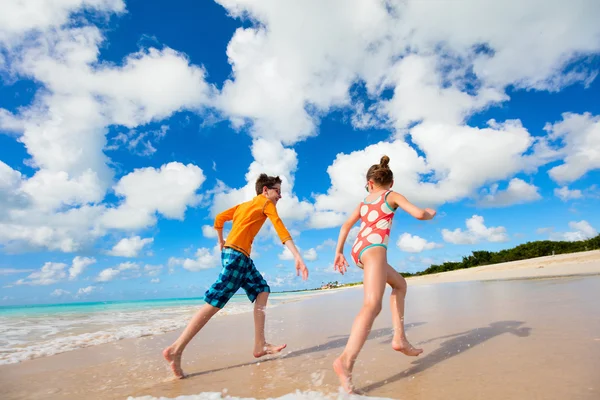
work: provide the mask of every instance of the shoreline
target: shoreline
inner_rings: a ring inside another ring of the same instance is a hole
[[[410,287],[474,281],[515,281],[593,276],[600,275],[600,250],[578,253],[571,253],[476,267],[406,278],[407,282]],[[130,339],[162,336],[181,329],[193,314],[193,305],[188,304],[180,307],[190,308],[189,314],[178,317],[180,321],[176,323],[163,314],[157,315],[157,322],[165,321],[164,326],[155,324],[146,326],[142,320],[137,324],[124,325],[122,329],[115,325],[111,329],[105,330],[84,332],[45,341],[31,341],[20,354],[17,349],[15,355],[1,361],[0,365],[12,365],[35,359],[48,357],[85,348],[93,347],[108,343],[116,343]],[[354,283],[334,288],[305,291],[278,292],[282,297],[270,299],[269,306],[273,309],[292,303],[302,303],[310,299],[325,296],[334,296],[339,293],[355,288],[362,291],[362,284]],[[239,314],[251,314],[252,307],[244,302],[229,308],[218,314],[218,319]],[[94,321],[96,311],[87,314]],[[175,299],[171,309],[179,308]],[[184,302],[194,301],[196,298],[187,298]],[[102,310],[98,315],[106,314],[107,310]],[[144,303],[144,301],[130,301],[134,303]],[[13,348],[6,348],[5,351],[11,352]],[[156,308],[153,312],[158,312],[162,308]],[[96,304],[91,302],[79,304]],[[152,304],[154,300],[146,302]]]
[[[387,300],[357,361],[355,382],[368,396],[393,399],[416,398],[438,399],[453,398],[485,398],[491,400],[518,400],[527,392],[530,398],[594,400],[600,391],[595,371],[600,370],[599,320],[592,317],[596,314],[595,300],[600,289],[600,278],[583,276],[582,279],[522,280],[519,284],[500,281],[467,285],[417,285],[408,291],[406,317],[407,336],[414,345],[424,348],[425,353],[418,358],[405,357],[390,349],[392,330],[391,312]],[[271,343],[289,345],[282,354],[258,359],[253,358],[253,314],[245,313],[211,320],[185,351],[183,367],[189,377],[183,380],[175,380],[159,352],[178,336],[178,331],[160,335],[128,339],[0,367],[0,382],[6,399],[145,399],[173,399],[187,395],[189,400],[216,400],[230,397],[246,399],[329,399],[336,398],[339,384],[330,366],[346,344],[352,322],[362,305],[362,289],[355,290],[341,290],[331,296],[312,296],[306,300],[283,304],[268,311],[266,333]],[[557,341],[568,341],[571,345],[547,350]],[[565,373],[566,358],[577,359]],[[555,323],[557,314],[562,316],[560,325]],[[314,398],[303,393],[316,392]]]
[[[546,279],[568,277],[600,275],[600,267],[582,267],[577,264],[600,262],[600,250],[589,250],[591,251],[567,253],[485,265],[422,275],[404,276],[409,285],[422,284],[436,284],[456,282],[539,279]],[[310,290],[325,292],[340,289],[362,286],[361,281],[342,285],[336,288],[324,289],[319,288]],[[505,276],[507,271],[516,271],[520,272],[514,276]],[[499,276],[490,276],[491,271],[496,272]],[[543,272],[535,271],[549,267]],[[553,265],[551,264],[567,264],[569,265]]]
[[[482,392],[491,400],[520,399],[524,390],[547,399],[595,399],[600,392],[592,372],[600,369],[600,320],[595,319],[597,294],[600,290],[600,250],[518,261],[408,278],[406,325],[409,341],[425,349],[424,357],[408,358],[390,350],[392,327],[390,307],[387,299],[357,363],[356,380],[369,396],[389,398],[482,398]],[[183,367],[190,379],[174,380],[160,351],[178,337],[181,330],[119,340],[0,366],[0,383],[6,399],[122,399],[144,396],[175,398],[184,395],[202,395],[199,400],[217,399],[208,393],[225,393],[222,398],[230,397],[265,399],[289,395],[286,399],[304,398],[294,392],[318,391],[317,399],[337,393],[338,382],[331,369],[331,363],[346,344],[350,327],[363,302],[361,284],[341,288],[313,291],[268,308],[266,333],[271,343],[289,345],[282,354],[259,359],[253,357],[253,312],[246,312],[213,319],[190,344],[184,356]],[[564,359],[577,356],[578,365],[571,365],[568,374],[564,375]],[[556,341],[568,341],[570,346],[547,351]],[[513,380],[515,392],[505,385],[505,380]],[[583,388],[578,396],[572,395],[572,387]],[[473,282],[469,285],[444,285],[457,282]],[[562,315],[561,323],[556,325],[556,315]]]
[[[548,256],[488,265],[424,275],[407,277],[406,279],[409,285],[435,284],[442,283],[476,281],[516,280],[538,278],[556,278],[572,276],[592,276],[600,274],[600,249],[584,252],[570,253],[552,256]]]

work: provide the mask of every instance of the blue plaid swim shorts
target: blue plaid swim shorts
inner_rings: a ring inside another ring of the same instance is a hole
[[[234,249],[225,247],[221,253],[221,257],[223,268],[217,280],[206,292],[204,298],[205,302],[217,308],[223,308],[240,287],[244,289],[250,301],[254,302],[259,294],[263,292],[270,293],[270,288],[260,273],[256,268],[252,260],[244,254]]]

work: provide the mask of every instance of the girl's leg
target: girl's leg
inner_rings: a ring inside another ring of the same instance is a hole
[[[387,258],[386,249],[382,247],[373,247],[363,253],[361,260],[364,266],[364,304],[353,324],[348,342],[343,352],[334,362],[334,369],[340,380],[342,387],[350,394],[353,390],[351,376],[354,363],[370,332],[375,319],[380,312],[382,307],[382,299],[385,289],[387,277]]]
[[[414,348],[408,341],[405,335],[404,318],[405,298],[407,290],[407,284],[405,279],[395,270],[388,264],[387,267],[387,283],[392,287],[392,293],[390,299],[390,307],[392,315],[394,330],[394,334],[392,342],[392,346],[394,350],[399,351],[409,356],[417,356],[423,352],[423,349]]]

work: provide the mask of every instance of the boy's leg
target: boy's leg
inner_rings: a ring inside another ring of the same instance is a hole
[[[185,376],[181,368],[181,356],[186,346],[208,321],[212,317],[221,309],[205,303],[201,308],[193,317],[179,338],[170,346],[163,350],[163,357],[167,360],[171,367],[175,376],[178,378],[182,378]]]
[[[254,357],[258,358],[268,354],[273,354],[278,353],[286,347],[286,344],[280,345],[273,345],[266,342],[265,333],[266,308],[269,292],[262,292],[257,295],[254,306],[255,339],[255,343],[253,353]]]
[[[385,289],[387,274],[386,266],[387,268],[386,249],[382,247],[375,247],[363,253],[361,260],[364,266],[364,304],[353,324],[348,342],[343,352],[334,362],[333,366],[343,388],[349,393],[353,393],[353,388],[351,378],[352,371],[355,361],[367,338],[371,330],[373,322],[382,309],[382,300]]]
[[[417,356],[423,352],[423,350],[418,348],[413,347],[407,339],[405,334],[404,319],[405,298],[407,290],[407,284],[404,278],[388,264],[387,267],[387,282],[392,288],[392,293],[390,297],[390,307],[392,315],[394,330],[394,334],[392,342],[392,346],[394,350],[399,351],[409,356]]]
[[[222,253],[222,260],[223,268],[216,282],[209,288],[205,294],[204,300],[206,303],[194,316],[178,339],[170,346],[163,350],[163,356],[171,366],[174,374],[177,378],[182,378],[185,376],[181,367],[181,357],[184,350],[187,345],[193,338],[216,313],[227,304],[229,300],[240,287],[243,279],[243,265],[240,264],[242,254],[236,251],[229,249],[225,249]]]
[[[278,353],[286,347],[286,344],[280,345],[274,345],[267,343],[265,336],[266,307],[270,290],[269,286],[255,266],[251,259],[248,258],[248,267],[246,276],[242,286],[251,302],[254,302],[255,343],[253,353],[256,358],[269,354],[273,354]]]

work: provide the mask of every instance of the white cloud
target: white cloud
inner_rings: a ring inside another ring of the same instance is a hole
[[[55,289],[50,295],[54,297],[59,297],[69,295],[70,293],[69,291],[61,289]]]
[[[312,213],[313,207],[309,202],[300,200],[293,192],[294,180],[294,174],[297,168],[297,153],[292,149],[283,147],[280,142],[256,138],[253,142],[251,149],[254,160],[249,167],[246,177],[246,185],[239,189],[230,189],[222,186],[215,195],[211,211],[212,215],[246,201],[250,200],[256,196],[255,183],[261,172],[273,176],[279,176],[282,181],[282,196],[277,205],[278,214],[287,226],[292,221],[303,221]]]
[[[305,2],[285,5],[277,2],[241,2],[224,0],[219,2],[234,16],[248,15],[265,25],[244,29],[238,29],[228,45],[227,53],[233,68],[233,79],[224,83],[219,105],[230,117],[234,123],[239,126],[249,119],[253,122],[252,134],[290,144],[315,133],[315,119],[307,110],[307,103],[323,111],[334,105],[346,104],[348,100],[347,90],[354,78],[356,66],[361,60],[361,48],[366,49],[371,38],[380,34],[381,30],[371,23],[371,17],[376,13],[376,23],[385,18],[385,12],[382,5],[373,3],[373,7],[362,7],[354,2],[342,4],[337,1],[326,8],[315,2]],[[297,22],[305,18],[311,21],[311,29],[307,30]],[[260,97],[260,102],[252,100]]]
[[[0,213],[1,218],[5,212],[6,214],[6,209],[15,208],[22,208],[27,206],[31,201],[27,195],[20,193],[20,188],[23,182],[24,176],[20,172],[13,169],[4,162],[0,161],[0,203],[4,206]]]
[[[559,197],[562,201],[567,201],[571,199],[578,199],[583,197],[581,190],[571,190],[566,186],[564,186],[560,188],[555,188],[554,191],[555,196]]]
[[[163,266],[161,265],[145,265],[144,270],[147,274],[148,276],[153,277],[159,275],[163,268]]]
[[[202,228],[202,232],[204,237],[207,238],[217,238],[217,233],[213,226],[209,225],[203,225]]]
[[[26,269],[8,268],[0,268],[0,276],[10,275],[14,274],[29,273],[35,271],[32,269]]]
[[[46,262],[40,270],[32,273],[28,276],[15,282],[16,285],[50,285],[65,279],[67,276],[66,270],[67,264],[62,263]]]
[[[89,169],[82,172],[77,176],[70,176],[66,171],[54,171],[42,169],[38,171],[21,185],[21,191],[29,196],[35,206],[42,210],[52,211],[64,205],[74,206],[89,203],[96,203],[101,201],[104,196],[104,189],[97,173]]]
[[[569,222],[569,227],[574,231],[566,232],[562,232],[550,233],[550,240],[561,241],[580,241],[589,239],[594,237],[598,235],[598,231],[594,228],[586,221],[582,220],[583,221],[573,221]]]
[[[428,242],[427,240],[415,235],[414,236],[408,233],[403,233],[399,238],[397,242],[397,246],[403,251],[413,253],[419,253],[426,250],[430,250],[436,248],[442,247],[442,245],[434,242]]]
[[[108,282],[114,280],[118,276],[123,276],[122,272],[131,271],[124,277],[138,277],[140,276],[138,272],[139,268],[139,264],[132,262],[122,262],[118,266],[105,269],[100,272],[97,277],[95,281],[102,282]]]
[[[348,154],[338,154],[332,165],[327,170],[332,184],[327,193],[315,196],[316,219],[320,213],[334,212],[347,214],[356,207],[365,197],[364,185],[366,172],[371,165],[377,163],[383,154],[392,155],[390,165],[396,179],[393,189],[406,196],[408,200],[422,207],[457,201],[473,194],[476,189],[487,182],[508,178],[517,172],[538,163],[534,156],[523,156],[535,141],[518,121],[510,121],[500,124],[490,120],[488,128],[477,128],[439,124],[422,123],[411,130],[412,141],[424,152],[425,158],[402,139],[389,142],[381,142]],[[531,199],[536,195],[530,193],[532,188],[520,180],[513,180],[507,193],[493,199],[495,203],[514,201],[516,196]],[[431,175],[431,179],[423,180],[423,175]],[[338,220],[332,222],[332,226],[339,224]]]
[[[498,191],[498,185],[496,184],[492,185],[489,190],[483,191],[481,197],[478,201],[478,206],[489,207],[502,207],[534,201],[541,199],[539,192],[538,193],[539,188],[518,178],[514,178],[510,180],[507,189],[503,191]]]
[[[109,227],[123,229],[138,229],[154,224],[156,220],[155,213],[159,213],[165,217],[173,219],[183,219],[184,214],[187,207],[197,205],[201,198],[195,192],[205,180],[205,176],[200,168],[191,164],[186,165],[176,162],[171,162],[158,169],[150,167],[136,170],[121,178],[114,188],[116,194],[124,199],[117,208],[109,209],[103,217],[103,223]]]
[[[564,155],[563,163],[550,169],[549,174],[556,181],[560,183],[567,183],[572,182],[578,179],[588,171],[600,168],[600,124],[600,116],[593,116],[589,113],[580,114],[564,113],[563,120],[554,124],[547,124],[545,129],[549,134],[550,140],[560,140],[565,144],[560,150]]]
[[[284,247],[282,251],[278,256],[279,259],[282,260],[289,261],[294,260],[294,256],[290,250],[286,247]],[[301,250],[298,246],[298,251],[302,251]]]
[[[406,56],[389,70],[388,83],[394,85],[394,96],[388,101],[382,101],[379,111],[389,117],[394,126],[398,131],[403,132],[414,122],[427,121],[457,126],[462,124],[467,115],[484,108],[490,104],[508,100],[507,96],[498,88],[481,87],[476,95],[472,95],[463,90],[461,79],[451,80],[448,86],[448,77],[444,77],[440,69],[444,67],[443,61],[436,56],[411,54]],[[444,65],[455,70],[456,65]],[[459,69],[458,74],[465,73]]]
[[[543,228],[538,228],[536,231],[537,234],[546,234],[550,233],[555,229],[552,227],[541,227]]]
[[[97,262],[94,258],[76,256],[72,261],[71,267],[67,270],[68,265],[64,263],[59,263],[49,262],[45,263],[39,271],[32,272],[30,275],[23,279],[19,279],[15,284],[20,285],[48,285],[56,283],[66,279],[73,280],[77,278],[85,269],[88,266]],[[8,273],[29,272],[32,270],[23,270],[9,269]]]
[[[220,266],[221,262],[221,252],[218,245],[212,249],[206,248],[198,248],[195,254],[195,259],[187,258],[178,258],[172,257],[167,261],[170,268],[177,266],[181,266],[185,269],[194,272],[206,269],[214,268]]]
[[[315,249],[313,248],[311,248],[303,253],[303,259],[305,259],[307,261],[314,261],[318,259],[318,255]]]
[[[107,282],[111,281],[121,273],[122,272],[118,269],[112,268],[109,268],[102,270],[99,274],[96,279],[99,282]]]
[[[118,269],[121,271],[133,270],[137,270],[139,269],[139,265],[137,263],[131,262],[123,262],[118,265]]]
[[[80,288],[77,293],[78,296],[84,295],[88,295],[95,291],[97,287],[89,285],[91,286],[83,287],[85,288]]]
[[[21,1],[9,1],[2,3],[2,11],[0,14],[0,42],[4,41],[15,40],[30,31],[43,31],[52,28],[57,28],[68,22],[71,13],[83,8],[102,12],[121,13],[125,10],[125,6],[122,0],[58,0],[37,2],[34,6],[30,3]]]
[[[160,279],[158,278],[153,278],[155,279],[151,279],[150,283],[156,284],[160,283]]]
[[[69,279],[72,280],[78,277],[84,271],[86,267],[95,263],[96,263],[96,259],[94,258],[76,256],[73,260],[71,268],[69,270]]]
[[[0,108],[0,128],[14,132],[31,157],[25,163],[37,170],[29,179],[12,172],[10,195],[6,197],[0,184],[0,207],[7,212],[5,218],[0,211],[0,243],[15,251],[38,247],[67,252],[72,252],[106,234],[107,226],[100,223],[106,207],[101,204],[112,181],[114,173],[105,154],[107,126],[122,125],[134,132],[136,127],[166,118],[180,110],[199,110],[210,102],[213,90],[204,80],[205,70],[190,64],[186,56],[166,47],[160,50],[151,48],[127,55],[119,65],[98,59],[105,37],[87,16],[106,17],[126,11],[122,0],[54,0],[40,3],[33,7],[25,2],[2,3],[0,14],[0,69],[13,79],[25,78],[35,81],[39,87],[31,104],[21,107],[16,114]],[[152,210],[121,212],[125,227],[152,224]],[[176,206],[160,204],[155,209],[168,217],[181,218]],[[159,131],[152,132],[157,141],[165,135],[166,129],[164,124]],[[175,192],[174,202],[186,200],[179,198],[182,193]],[[138,133],[131,141],[144,142]],[[77,18],[77,23],[69,23],[71,17]],[[65,218],[76,214],[74,221]],[[1,164],[0,175],[5,173]]]
[[[98,226],[97,221],[102,213],[103,207],[89,206],[82,206],[78,208],[72,208],[65,211],[50,213],[34,209],[12,209],[7,221],[0,221],[0,243],[5,245],[6,249],[15,252],[20,252],[28,250],[39,250],[44,248],[49,250],[67,252],[74,252],[86,245],[90,245],[95,239],[103,235],[105,231]]]
[[[540,90],[556,90],[575,81],[589,82],[593,72],[581,68],[565,74],[563,70],[572,60],[599,51],[597,19],[598,12],[589,1],[578,1],[567,6],[562,1],[531,1],[526,4],[483,4],[475,0],[448,3],[414,1],[398,2],[366,2],[358,0],[305,1],[293,4],[246,0],[218,0],[235,17],[248,17],[259,22],[250,28],[238,29],[228,45],[227,53],[233,68],[233,79],[225,83],[219,104],[238,127],[249,119],[253,122],[253,134],[281,140],[290,144],[315,133],[316,115],[350,102],[348,90],[356,80],[363,79],[370,95],[378,96],[385,86],[396,89],[392,100],[393,120],[418,121],[429,118],[458,123],[470,113],[492,102],[507,99],[503,89],[512,84],[518,88],[534,88]],[[310,31],[301,21],[311,20]],[[470,94],[467,90],[468,84],[474,88]],[[545,36],[537,32],[551,32]],[[258,97],[263,101],[251,101]]]
[[[463,231],[459,228],[452,231],[445,229],[442,230],[442,234],[444,241],[455,244],[475,244],[481,241],[496,242],[505,242],[509,240],[509,238],[504,227],[500,226],[496,227],[486,227],[484,224],[484,218],[474,214],[472,217],[466,220],[467,231]]]
[[[121,239],[112,249],[108,254],[113,256],[128,257],[137,257],[139,252],[148,244],[153,243],[154,239],[152,238],[145,238],[143,239],[139,236],[133,236],[135,237]]]
[[[310,215],[308,223],[308,227],[317,229],[324,228],[335,227],[339,226],[344,222],[346,218],[346,214],[341,212],[331,211],[316,211]]]
[[[335,240],[331,239],[326,239],[325,241],[317,246],[316,249],[317,250],[319,251],[329,247],[331,248],[335,248],[337,244],[337,243]]]

